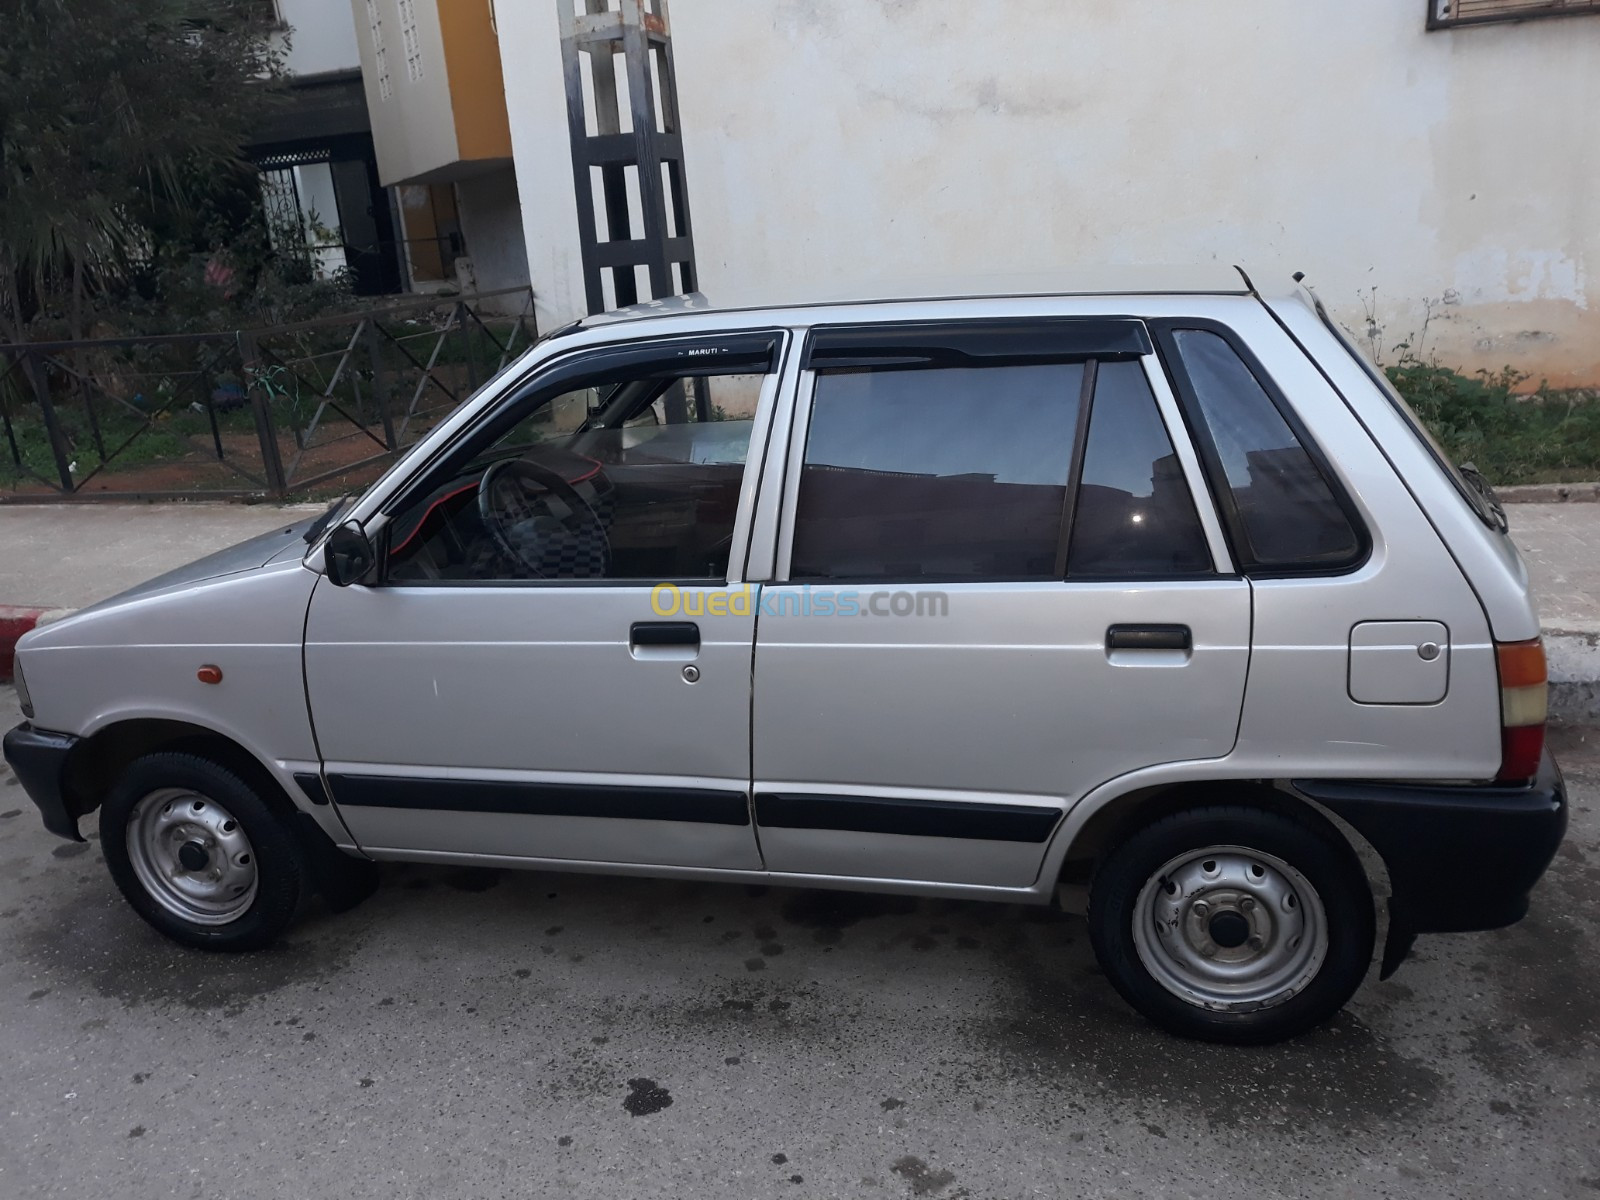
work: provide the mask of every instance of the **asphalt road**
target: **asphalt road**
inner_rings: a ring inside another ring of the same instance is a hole
[[[683,1197],[1360,1196],[1575,1197],[1600,1192],[1600,813],[1600,733],[1567,733],[1558,742],[1574,788],[1573,829],[1526,922],[1505,932],[1429,938],[1394,980],[1367,985],[1332,1026],[1287,1046],[1248,1051],[1184,1043],[1154,1031],[1124,1007],[1097,972],[1080,919],[1004,906],[546,874],[394,867],[374,899],[339,918],[315,913],[276,951],[222,958],[177,949],[144,926],[116,897],[94,842],[82,847],[49,837],[9,773],[0,773],[0,1197]],[[16,721],[14,695],[0,688],[0,727]]]

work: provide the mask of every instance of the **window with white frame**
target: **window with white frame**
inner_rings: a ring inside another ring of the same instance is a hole
[[[1514,22],[1538,18],[1600,14],[1600,0],[1428,0],[1428,29],[1442,29],[1484,24]]]
[[[393,97],[392,81],[389,72],[384,38],[380,0],[365,0],[366,9],[373,46],[375,71],[380,101],[387,101]]]
[[[420,50],[420,40],[415,0],[399,0],[399,10],[403,43],[406,57],[408,78],[413,82],[419,82],[424,75]]]

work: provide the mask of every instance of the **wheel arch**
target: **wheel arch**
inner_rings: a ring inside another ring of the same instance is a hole
[[[1090,795],[1069,811],[1047,854],[1043,878],[1058,892],[1064,907],[1077,908],[1072,897],[1086,894],[1096,866],[1106,853],[1141,827],[1178,811],[1209,805],[1246,805],[1297,817],[1330,840],[1347,848],[1360,866],[1378,909],[1390,893],[1388,870],[1381,856],[1359,832],[1325,807],[1295,791],[1286,781],[1248,778],[1193,778],[1164,780]]]
[[[322,819],[299,806],[288,789],[257,754],[228,735],[195,722],[169,717],[131,717],[108,723],[79,741],[67,758],[63,773],[63,794],[75,819],[99,808],[105,796],[132,763],[148,755],[162,752],[185,753],[211,761],[238,775],[284,823],[306,852],[315,885],[334,908],[348,907],[347,897],[369,890],[367,877],[353,878],[353,871],[368,860],[342,852]],[[330,808],[328,820],[340,822]]]
[[[282,818],[289,818],[298,810],[291,797],[264,763],[251,751],[226,734],[193,722],[165,716],[117,719],[78,741],[65,761],[63,783],[65,794],[78,817],[94,811],[130,764],[141,757],[158,752],[190,753],[217,763],[242,776]]]

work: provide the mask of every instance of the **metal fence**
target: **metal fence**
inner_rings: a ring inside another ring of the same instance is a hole
[[[0,502],[38,502],[70,499],[279,498],[364,483],[538,338],[530,290],[521,288],[450,297],[413,297],[364,311],[282,325],[225,332],[0,345]]]

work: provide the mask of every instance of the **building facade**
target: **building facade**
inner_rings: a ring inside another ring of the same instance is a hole
[[[302,248],[319,275],[348,269],[355,292],[365,295],[399,292],[405,286],[405,266],[391,198],[380,183],[355,34],[347,8],[325,0],[274,0],[275,38],[289,75],[286,102],[258,131],[249,153],[261,172],[262,195],[274,245]]]
[[[514,165],[495,9],[489,0],[317,0],[353,21],[354,41],[371,122],[379,179],[393,190],[409,282],[413,290],[452,289],[487,291],[527,285],[528,275],[517,175]],[[521,299],[508,299],[509,308],[520,307]]]
[[[1338,5],[1288,5],[1275,0],[1191,0],[1186,4],[1130,5],[1108,0],[1011,0],[1003,6],[955,0],[671,0],[671,33],[700,288],[709,295],[794,295],[868,278],[1007,272],[1095,263],[1239,262],[1265,274],[1303,270],[1338,317],[1393,361],[1399,341],[1458,369],[1511,367],[1557,386],[1600,385],[1600,2],[1578,0],[1346,0]],[[543,328],[586,310],[557,5],[587,0],[497,0],[499,45],[527,259]],[[1560,8],[1570,20],[1516,19]]]

